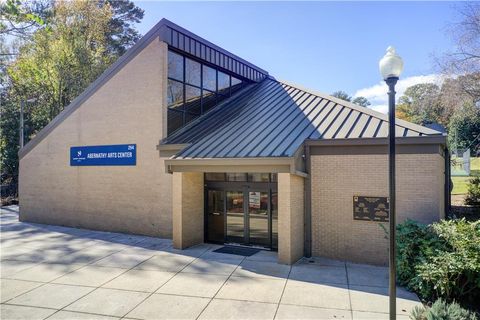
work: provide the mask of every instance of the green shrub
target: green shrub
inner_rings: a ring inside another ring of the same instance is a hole
[[[404,221],[404,223],[397,225],[397,234],[396,238],[397,248],[397,280],[403,285],[411,289],[415,287],[414,284],[413,279],[416,273],[415,267],[425,261],[425,258],[434,254],[434,251],[441,250],[445,245],[431,230],[429,226],[421,224],[411,220]]]
[[[429,225],[424,225],[411,221],[407,221],[397,226],[397,279],[400,284],[417,293],[423,300],[432,301],[441,298],[448,302],[456,301],[469,306],[475,305],[480,298],[480,221],[468,222],[463,219],[457,220],[443,221]]]
[[[480,176],[475,176],[469,180],[467,187],[467,195],[465,199],[465,203],[468,205],[475,206],[480,206]]]
[[[413,320],[477,320],[475,313],[462,308],[460,305],[454,302],[452,303],[447,303],[441,299],[439,299],[430,307],[415,307],[412,311],[410,317]]]

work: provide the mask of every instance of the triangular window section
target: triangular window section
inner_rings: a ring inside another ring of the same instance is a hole
[[[168,52],[168,86],[167,90],[168,112],[168,136],[188,123],[211,109],[223,100],[229,97],[252,81],[244,79],[194,58],[188,57],[170,49]]]

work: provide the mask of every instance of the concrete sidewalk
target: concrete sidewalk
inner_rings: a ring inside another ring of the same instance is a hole
[[[263,251],[249,257],[215,253],[216,245],[205,244],[181,251],[173,249],[171,240],[18,222],[18,206],[1,208],[1,319],[370,319],[388,319],[388,269],[318,258],[303,260],[292,266],[276,264],[276,253]],[[420,303],[415,295],[399,287],[397,303],[398,319],[407,319],[411,309]]]

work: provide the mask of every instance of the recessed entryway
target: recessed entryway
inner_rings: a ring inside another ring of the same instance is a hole
[[[278,246],[278,203],[277,180],[276,174],[264,173],[205,173],[205,218],[206,222],[205,231],[205,237],[208,242],[252,246],[276,250]]]

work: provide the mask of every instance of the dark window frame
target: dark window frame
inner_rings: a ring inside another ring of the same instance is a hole
[[[221,174],[223,175],[223,179],[218,179],[208,180],[207,175],[211,173],[209,172],[205,172],[204,175],[204,181],[207,183],[211,182],[213,183],[217,182],[234,183],[246,182],[259,183],[274,183],[278,182],[278,174],[274,172],[261,172],[262,174],[266,174],[270,175],[268,181],[255,181],[251,179],[250,178],[250,174],[256,173],[254,172],[235,172],[233,173],[238,173],[245,174],[246,176],[246,180],[244,181],[237,180],[239,181],[229,180],[227,178],[227,172],[212,172],[212,173],[220,175]]]
[[[241,81],[241,88],[248,84],[252,83],[252,81],[245,77],[229,70],[208,62],[199,58],[173,47],[169,47],[168,50],[182,57],[183,69],[183,77],[182,81],[167,76],[168,81],[169,79],[182,84],[183,90],[183,103],[181,107],[173,108],[167,105],[167,111],[174,110],[177,112],[183,112],[183,117],[182,124],[180,127],[172,129],[172,131],[168,131],[168,135],[170,135],[183,127],[191,121],[187,122],[187,110],[185,110],[186,100],[186,94],[187,86],[193,87],[200,90],[200,116],[212,109],[214,107],[210,107],[209,110],[205,110],[204,105],[204,92],[211,92],[215,94],[215,105],[216,105],[225,99],[232,96],[238,89],[233,92],[231,88],[232,86],[232,79],[235,78]],[[187,58],[195,62],[200,63],[200,86],[188,83],[187,82],[186,76],[187,68],[186,70]],[[204,88],[204,66],[212,68],[215,72],[215,91]],[[219,71],[229,76],[229,85],[228,90],[224,89],[221,93],[219,90]],[[211,61],[212,50],[209,50],[208,54]],[[180,39],[180,33],[176,34],[178,43]],[[205,54],[207,54],[208,47],[205,46]],[[203,48],[201,44],[199,48]],[[190,120],[193,121],[195,117]],[[219,97],[223,97],[220,100]]]

